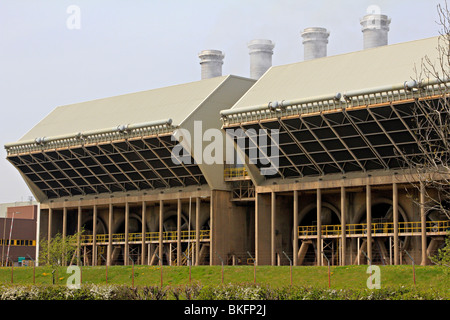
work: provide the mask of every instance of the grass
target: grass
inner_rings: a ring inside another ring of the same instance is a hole
[[[434,266],[416,266],[416,288],[423,290],[435,290],[450,298],[450,273],[446,267]],[[366,272],[368,266],[362,265],[358,266],[331,266],[331,289],[367,289],[366,283],[369,276]],[[304,266],[292,267],[292,277],[294,285],[321,288],[328,288],[328,267]],[[381,288],[413,287],[413,270],[411,265],[404,265],[400,266],[380,266]],[[256,271],[256,283],[269,285],[276,288],[290,286],[290,266],[257,266]],[[204,285],[220,285],[222,277],[221,266],[191,266],[191,283]],[[149,266],[135,265],[134,270],[134,286],[159,286],[161,282],[161,270],[159,266]],[[241,284],[254,282],[254,266],[224,266],[224,283]],[[189,267],[162,266],[163,286],[180,286],[189,284]],[[109,266],[108,271],[108,283],[132,285],[132,266]],[[106,283],[106,266],[91,267],[85,266],[82,270],[82,283],[102,284]],[[13,271],[13,284],[33,285],[33,267],[15,267]],[[52,269],[48,267],[35,267],[35,284],[52,284]],[[11,267],[1,267],[0,272],[0,284],[11,284]],[[55,275],[56,283],[65,285],[70,274],[66,274],[66,267],[60,267]]]

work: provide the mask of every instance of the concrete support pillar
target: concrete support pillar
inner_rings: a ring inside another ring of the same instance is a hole
[[[48,248],[47,247],[48,257],[46,258],[50,259],[50,246],[52,233],[51,235],[52,225],[53,208],[49,208],[48,213],[48,231],[47,238],[48,244],[47,242]]]
[[[160,200],[159,203],[159,250],[158,254],[161,260],[163,257],[163,216],[164,212],[163,205],[163,200]],[[162,266],[162,261],[160,261],[160,262]]]
[[[81,259],[81,228],[82,214],[82,210],[81,206],[78,206],[77,223],[77,265],[80,265]]]
[[[426,265],[427,263],[427,257],[426,253],[427,249],[426,225],[426,221],[425,200],[425,186],[423,182],[421,182],[420,185],[420,206],[421,228],[421,257],[422,257],[421,261],[421,265]]]
[[[182,253],[181,244],[181,200],[182,199],[178,198],[177,203],[177,265],[180,266],[181,266]]]
[[[67,209],[64,205],[63,210],[63,214],[62,225],[63,223],[62,230],[62,236],[63,242],[65,241],[67,234]],[[67,265],[66,261],[66,257],[64,257],[63,262],[63,266],[65,266]]]
[[[63,210],[62,227],[62,238],[64,241],[67,235],[67,209],[64,205]]]
[[[271,231],[270,212],[271,208],[270,199],[270,195],[262,193],[256,193],[255,210],[255,259],[257,265],[265,265],[271,263],[271,236],[270,238]]]
[[[299,248],[298,247],[298,191],[294,189],[293,202],[293,265],[297,267],[298,261],[298,252]]]
[[[146,246],[145,242],[146,234],[146,204],[144,200],[142,203],[141,219],[142,223],[142,228],[141,232],[142,232],[141,238],[142,236],[141,253],[141,264],[144,265],[145,265],[146,257]]]
[[[113,214],[113,207],[112,203],[109,204],[108,223],[108,236],[107,255],[107,265],[110,266],[111,266],[112,262],[111,260],[112,256],[112,234]]]
[[[209,212],[210,222],[210,240],[209,244],[210,252],[210,258],[209,265],[213,265],[216,253],[214,250],[213,246],[214,240],[213,225],[214,221],[213,208],[213,196],[211,193],[210,200],[210,208]]]
[[[127,201],[125,204],[125,230],[124,249],[123,257],[124,261],[124,265],[128,265],[129,263],[129,242],[128,244],[129,236],[129,204]]]
[[[371,206],[372,208],[371,199],[371,187],[369,183],[367,183],[366,190],[366,213],[367,233],[367,256],[368,256],[371,261],[372,259],[372,223]]]
[[[399,223],[398,216],[398,187],[397,183],[393,183],[393,217],[394,237],[394,265],[398,265],[399,263],[399,247],[398,228],[398,221]]]
[[[271,192],[271,262],[272,266],[275,266],[277,262],[276,259],[276,233],[275,229],[276,219],[276,194],[275,192]]]
[[[196,199],[196,208],[195,227],[195,244],[196,242],[195,249],[195,265],[199,265],[199,261],[200,243],[200,199],[198,196]]]
[[[97,222],[97,207],[95,204],[93,207],[93,233],[92,252],[92,265],[95,266],[97,265],[97,247],[96,240],[97,232],[96,234]]]
[[[316,254],[317,264],[318,266],[322,265],[322,250],[321,223],[321,218],[322,200],[321,189],[317,189],[317,239]]]
[[[346,213],[347,209],[346,202],[346,192],[345,187],[341,186],[341,265],[346,265]]]

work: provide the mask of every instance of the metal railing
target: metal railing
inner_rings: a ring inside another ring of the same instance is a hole
[[[427,233],[437,232],[444,233],[450,231],[450,220],[446,220],[444,221],[427,221],[426,224],[425,229]],[[398,222],[398,230],[399,234],[406,234],[421,233],[421,221],[416,222]],[[373,222],[371,228],[372,234],[394,234],[394,222],[385,222],[381,223],[377,222]],[[346,224],[346,235],[362,235],[367,234],[367,224],[363,223],[358,224]],[[321,225],[321,235],[326,236],[338,236],[342,234],[341,225]],[[311,236],[317,236],[317,225],[311,226],[298,226],[298,237]]]
[[[226,167],[224,170],[224,179],[243,178],[244,178],[248,177],[248,173],[245,167]]]
[[[196,230],[190,231],[180,231],[180,239],[184,241],[187,240],[196,240]],[[163,241],[176,241],[178,235],[177,231],[167,231],[162,233]],[[142,242],[142,233],[128,233],[128,242]],[[159,241],[159,232],[146,232],[145,235],[145,241]],[[112,234],[112,243],[125,242],[125,233],[119,233],[117,234]],[[109,242],[109,234],[96,234],[96,242],[101,243],[105,243]],[[199,235],[199,240],[208,240],[210,237],[210,230],[200,230]],[[93,235],[81,235],[81,243],[84,244],[93,242]]]

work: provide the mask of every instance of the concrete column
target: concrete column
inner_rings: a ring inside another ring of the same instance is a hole
[[[128,265],[128,252],[129,254],[128,247],[128,230],[130,218],[130,206],[127,201],[126,203],[125,201],[125,244],[123,250],[123,265],[126,266]]]
[[[317,265],[319,266],[323,264],[321,264],[322,258],[322,250],[321,223],[321,214],[322,202],[321,189],[317,189],[317,242],[316,251]]]
[[[211,191],[210,202],[210,207],[209,211],[210,219],[210,239],[209,243],[210,253],[210,260],[209,262],[210,266],[214,264],[214,261],[216,253],[214,250],[213,245],[215,238],[214,240],[213,225],[214,221],[213,208],[213,196]]]
[[[142,220],[142,233],[141,238],[142,236],[141,253],[141,264],[144,265],[145,265],[146,251],[146,246],[145,242],[146,234],[146,205],[145,201],[142,201],[141,222]]]
[[[199,224],[200,218],[200,199],[198,196],[196,199],[196,208],[195,227],[196,236],[195,239],[196,243],[195,248],[195,265],[199,265],[199,261],[200,243],[200,222]]]
[[[163,257],[163,212],[164,214],[163,207],[163,200],[160,200],[159,203],[159,250],[158,254],[161,260]],[[159,262],[162,264],[162,261]]]
[[[181,264],[182,255],[181,240],[181,209],[182,207],[180,198],[178,198],[177,203],[177,265],[180,266]]]
[[[295,267],[298,263],[298,249],[299,251],[298,244],[298,191],[294,189],[293,202],[293,253],[293,264]]]
[[[81,258],[81,228],[82,214],[82,210],[81,206],[78,206],[77,226],[77,265],[79,265]]]
[[[270,252],[271,262],[274,267],[277,263],[276,248],[276,240],[275,229],[276,217],[277,195],[272,190],[271,196],[270,217]]]
[[[426,255],[427,247],[426,226],[426,222],[425,201],[425,186],[423,182],[421,182],[420,185],[420,206],[421,228],[421,248],[422,254],[421,265],[426,265],[427,263],[427,253]]]
[[[63,210],[63,220],[62,225],[63,223],[62,230],[62,237],[63,241],[65,241],[67,234],[67,209],[64,205]],[[63,262],[63,266],[65,266],[67,265],[66,261],[66,257],[64,257]]]
[[[271,212],[270,196],[269,194],[261,193],[256,193],[255,210],[255,259],[257,265],[265,265],[271,263],[271,236],[270,238],[271,231],[270,210]]]
[[[67,209],[64,205],[63,209],[62,230],[62,238],[64,241],[67,235]]]
[[[92,252],[92,265],[95,266],[97,265],[97,249],[96,240],[97,232],[96,234],[97,222],[97,207],[95,204],[93,207],[93,233]]]
[[[53,209],[51,208],[49,208],[48,213],[48,233],[47,238],[48,244],[47,242],[48,248],[47,247],[48,252],[48,256],[47,259],[50,259],[50,250],[51,238],[52,234],[51,233],[52,225],[52,221]],[[6,223],[5,221],[4,223]]]
[[[366,212],[367,232],[367,256],[368,256],[371,261],[372,259],[372,228],[371,201],[371,187],[369,183],[367,183],[366,190]]]
[[[394,235],[394,265],[398,265],[399,263],[399,248],[398,227],[398,187],[397,183],[393,183],[393,215]]]
[[[109,204],[108,223],[108,237],[107,256],[107,264],[109,267],[112,263],[111,259],[112,257],[112,234],[113,214],[113,207],[112,203]]]
[[[346,265],[346,213],[347,209],[346,202],[346,192],[345,187],[341,186],[341,265]]]

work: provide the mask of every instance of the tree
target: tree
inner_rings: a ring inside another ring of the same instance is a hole
[[[416,177],[411,183],[420,192],[425,192],[425,203],[419,203],[418,198],[414,198],[420,206],[425,206],[426,214],[433,212],[450,220],[450,94],[449,90],[450,80],[450,10],[445,1],[445,5],[438,5],[437,9],[439,18],[437,23],[440,27],[437,48],[437,58],[427,56],[423,57],[420,67],[414,67],[415,77],[413,81],[415,89],[419,94],[416,98],[412,111],[415,120],[411,129],[415,133],[418,146],[419,155],[410,157],[406,166],[411,170],[411,174]]]
[[[77,247],[77,242],[78,236],[84,232],[82,230],[79,235],[77,232],[76,234],[67,236],[64,239],[60,233],[56,234],[50,241],[50,245],[46,239],[41,240],[40,247],[39,263],[42,265],[51,265],[53,269],[55,269],[60,266],[70,264],[71,261]]]
[[[436,256],[432,257],[431,256],[431,261],[436,264],[445,266],[450,267],[450,231],[447,235],[445,242],[445,246],[442,248],[438,250],[438,254]]]
[[[409,157],[407,165],[414,177],[412,184],[419,192],[424,194],[425,202],[413,197],[419,206],[423,206],[425,214],[442,220],[446,218],[450,220],[450,94],[449,90],[450,80],[450,10],[446,2],[437,6],[438,18],[437,24],[440,26],[436,56],[432,58],[428,56],[424,57],[419,68],[415,67],[415,78],[411,84],[419,95],[415,97],[415,102],[412,111],[415,120],[412,128],[418,145],[418,156]],[[430,258],[433,263],[445,265],[450,267],[450,232],[446,238],[443,248],[439,249],[437,255]]]

